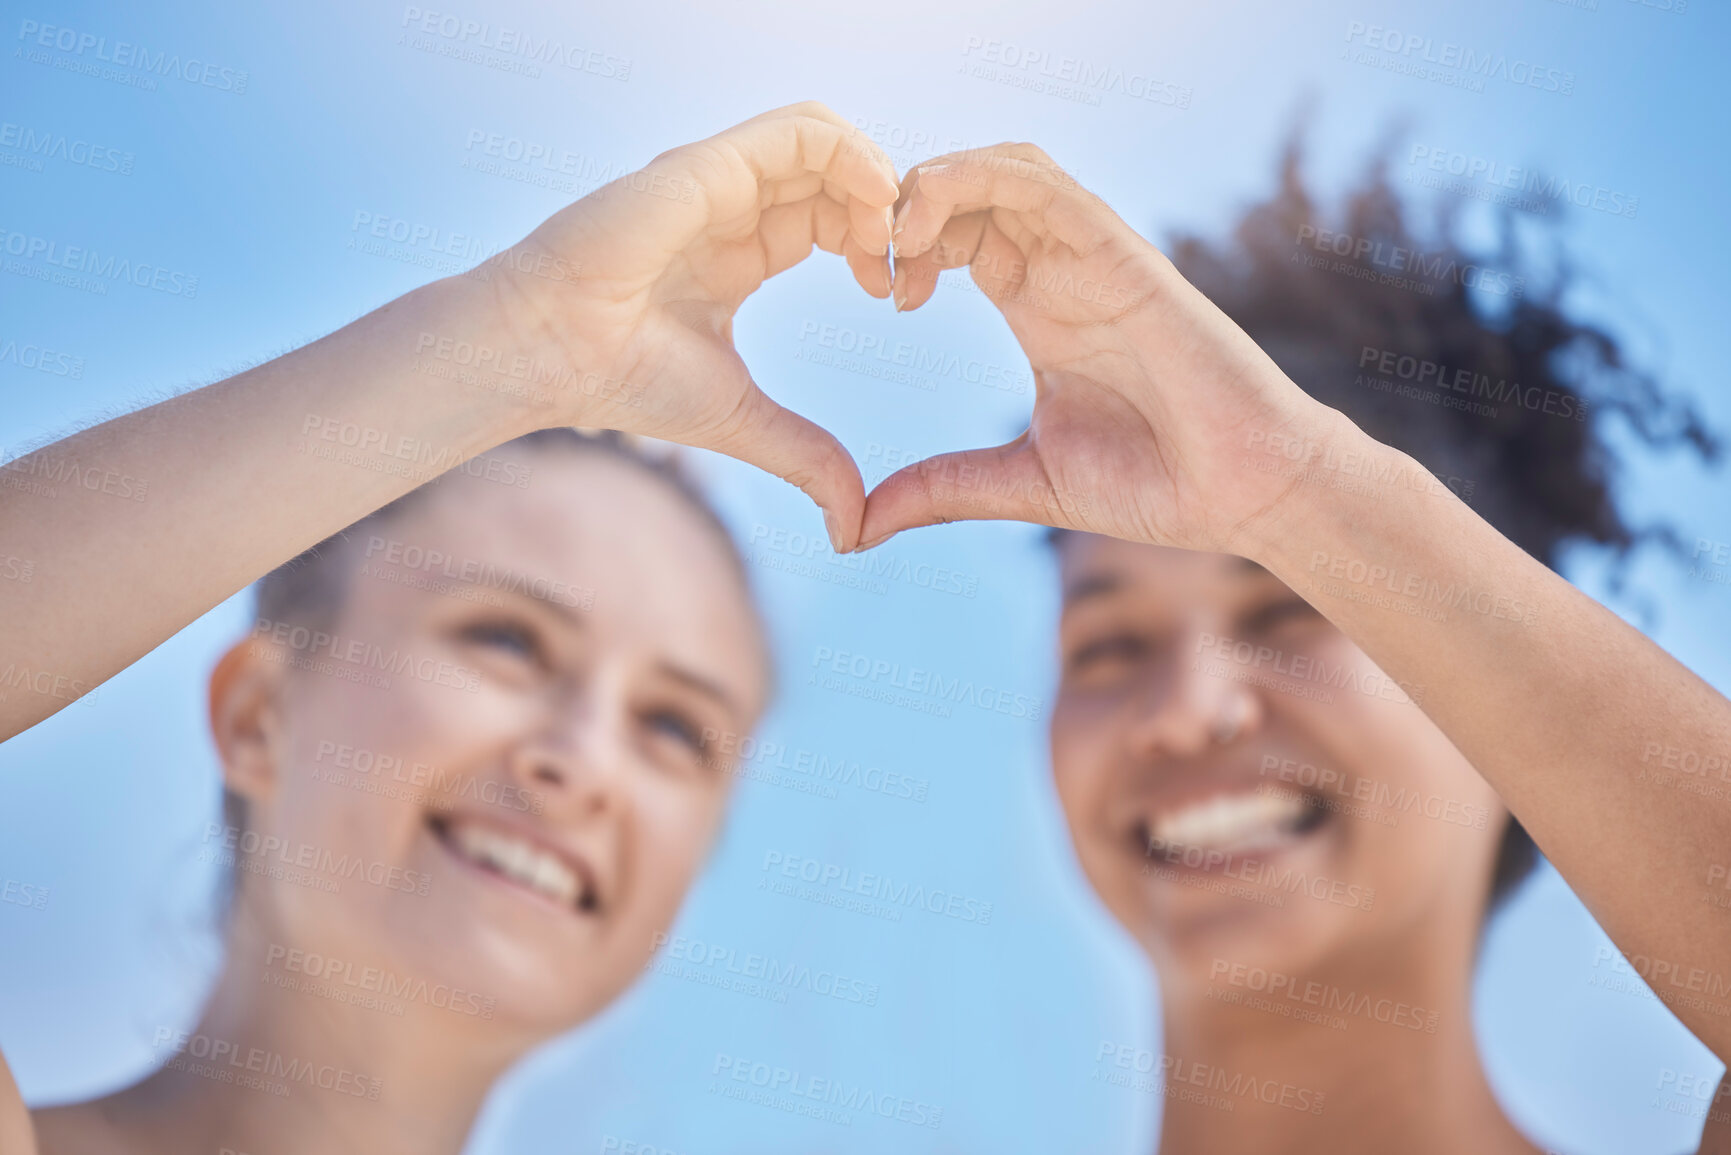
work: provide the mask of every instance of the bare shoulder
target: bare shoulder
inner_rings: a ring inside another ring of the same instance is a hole
[[[103,1099],[39,1109],[33,1112],[26,1107],[4,1059],[0,1054],[0,1155],[127,1155],[128,1148],[106,1118]]]
[[[1731,1155],[1731,1105],[1723,1101],[1729,1092],[1723,1075],[1711,1101],[1701,1140],[1696,1155]]]
[[[39,1109],[32,1113],[37,1146],[24,1148],[28,1155],[133,1155],[139,1148],[126,1140],[107,1116],[108,1098]],[[11,1148],[0,1146],[0,1155],[11,1155]]]
[[[0,1054],[0,1153],[7,1155],[39,1155],[31,1119],[4,1058]]]

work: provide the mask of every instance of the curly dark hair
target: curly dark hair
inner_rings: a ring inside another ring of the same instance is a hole
[[[1376,151],[1364,177],[1331,212],[1318,204],[1301,179],[1302,138],[1294,133],[1283,152],[1276,194],[1244,212],[1224,244],[1179,234],[1166,249],[1179,270],[1252,337],[1301,388],[1349,417],[1368,434],[1411,455],[1450,485],[1500,532],[1555,570],[1567,545],[1590,542],[1610,550],[1618,579],[1633,549],[1649,540],[1676,550],[1681,543],[1671,526],[1631,526],[1613,498],[1620,462],[1607,436],[1614,415],[1649,450],[1688,450],[1712,464],[1723,449],[1690,400],[1629,363],[1615,335],[1568,314],[1563,300],[1583,275],[1565,255],[1539,253],[1531,236],[1555,238],[1560,214],[1517,221],[1509,208],[1500,210],[1494,251],[1480,254],[1463,240],[1458,206],[1439,202],[1427,228],[1388,181],[1390,146]],[[1501,840],[1487,910],[1495,909],[1536,865],[1537,847],[1512,816]]]

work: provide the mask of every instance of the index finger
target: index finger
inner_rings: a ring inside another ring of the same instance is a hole
[[[692,232],[679,241],[687,244],[701,231],[718,223],[753,222],[757,210],[777,201],[778,186],[793,184],[802,198],[813,178],[848,208],[861,249],[881,255],[888,251],[890,240],[890,208],[899,192],[892,165],[880,148],[856,128],[822,105],[809,102],[766,114],[665,155],[665,163],[682,168],[703,193],[704,209],[685,226]]]
[[[839,184],[850,195],[873,207],[886,208],[895,203],[900,191],[893,164],[881,148],[858,128],[820,102],[807,102],[766,113],[721,132],[699,144],[725,145],[735,150],[761,182],[776,182],[818,173]]]
[[[1001,145],[994,148],[953,153],[922,163],[909,172],[894,234],[897,254],[917,257],[931,247],[952,217],[999,208],[1018,214],[1026,228],[1043,237],[1051,237],[1083,256],[1107,240],[1120,222],[1107,206],[1032,146]]]

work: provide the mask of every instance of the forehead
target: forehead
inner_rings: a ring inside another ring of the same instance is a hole
[[[549,590],[561,582],[552,600],[581,605],[581,628],[619,653],[674,662],[732,687],[742,701],[760,702],[767,674],[761,634],[746,586],[719,531],[668,483],[603,451],[526,450],[513,447],[491,455],[518,464],[517,470],[454,474],[398,516],[369,529],[361,551],[379,558],[393,551],[431,569],[433,549],[442,553],[434,576],[479,574],[485,584],[509,583],[508,588]]]
[[[1058,549],[1064,611],[1126,599],[1226,603],[1284,586],[1259,564],[1233,555],[1195,551],[1131,542],[1093,534],[1067,534]]]

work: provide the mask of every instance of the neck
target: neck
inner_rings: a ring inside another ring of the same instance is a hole
[[[1471,950],[1443,953],[1421,928],[1371,953],[1360,951],[1275,980],[1264,972],[1176,965],[1163,968],[1165,1100],[1161,1155],[1215,1155],[1252,1150],[1269,1153],[1327,1151],[1348,1155],[1389,1151],[1523,1153],[1536,1151],[1505,1117],[1483,1072],[1471,1026]]]
[[[155,1074],[103,1103],[103,1119],[137,1150],[150,1152],[297,1150],[378,1155],[458,1155],[489,1088],[538,1038],[413,997],[396,999],[336,980],[320,982],[267,963],[268,943],[282,940],[246,923],[239,909],[229,935],[227,965],[195,1029],[184,1034],[155,1031],[159,1053],[173,1055]],[[356,1002],[320,997],[334,991]]]

